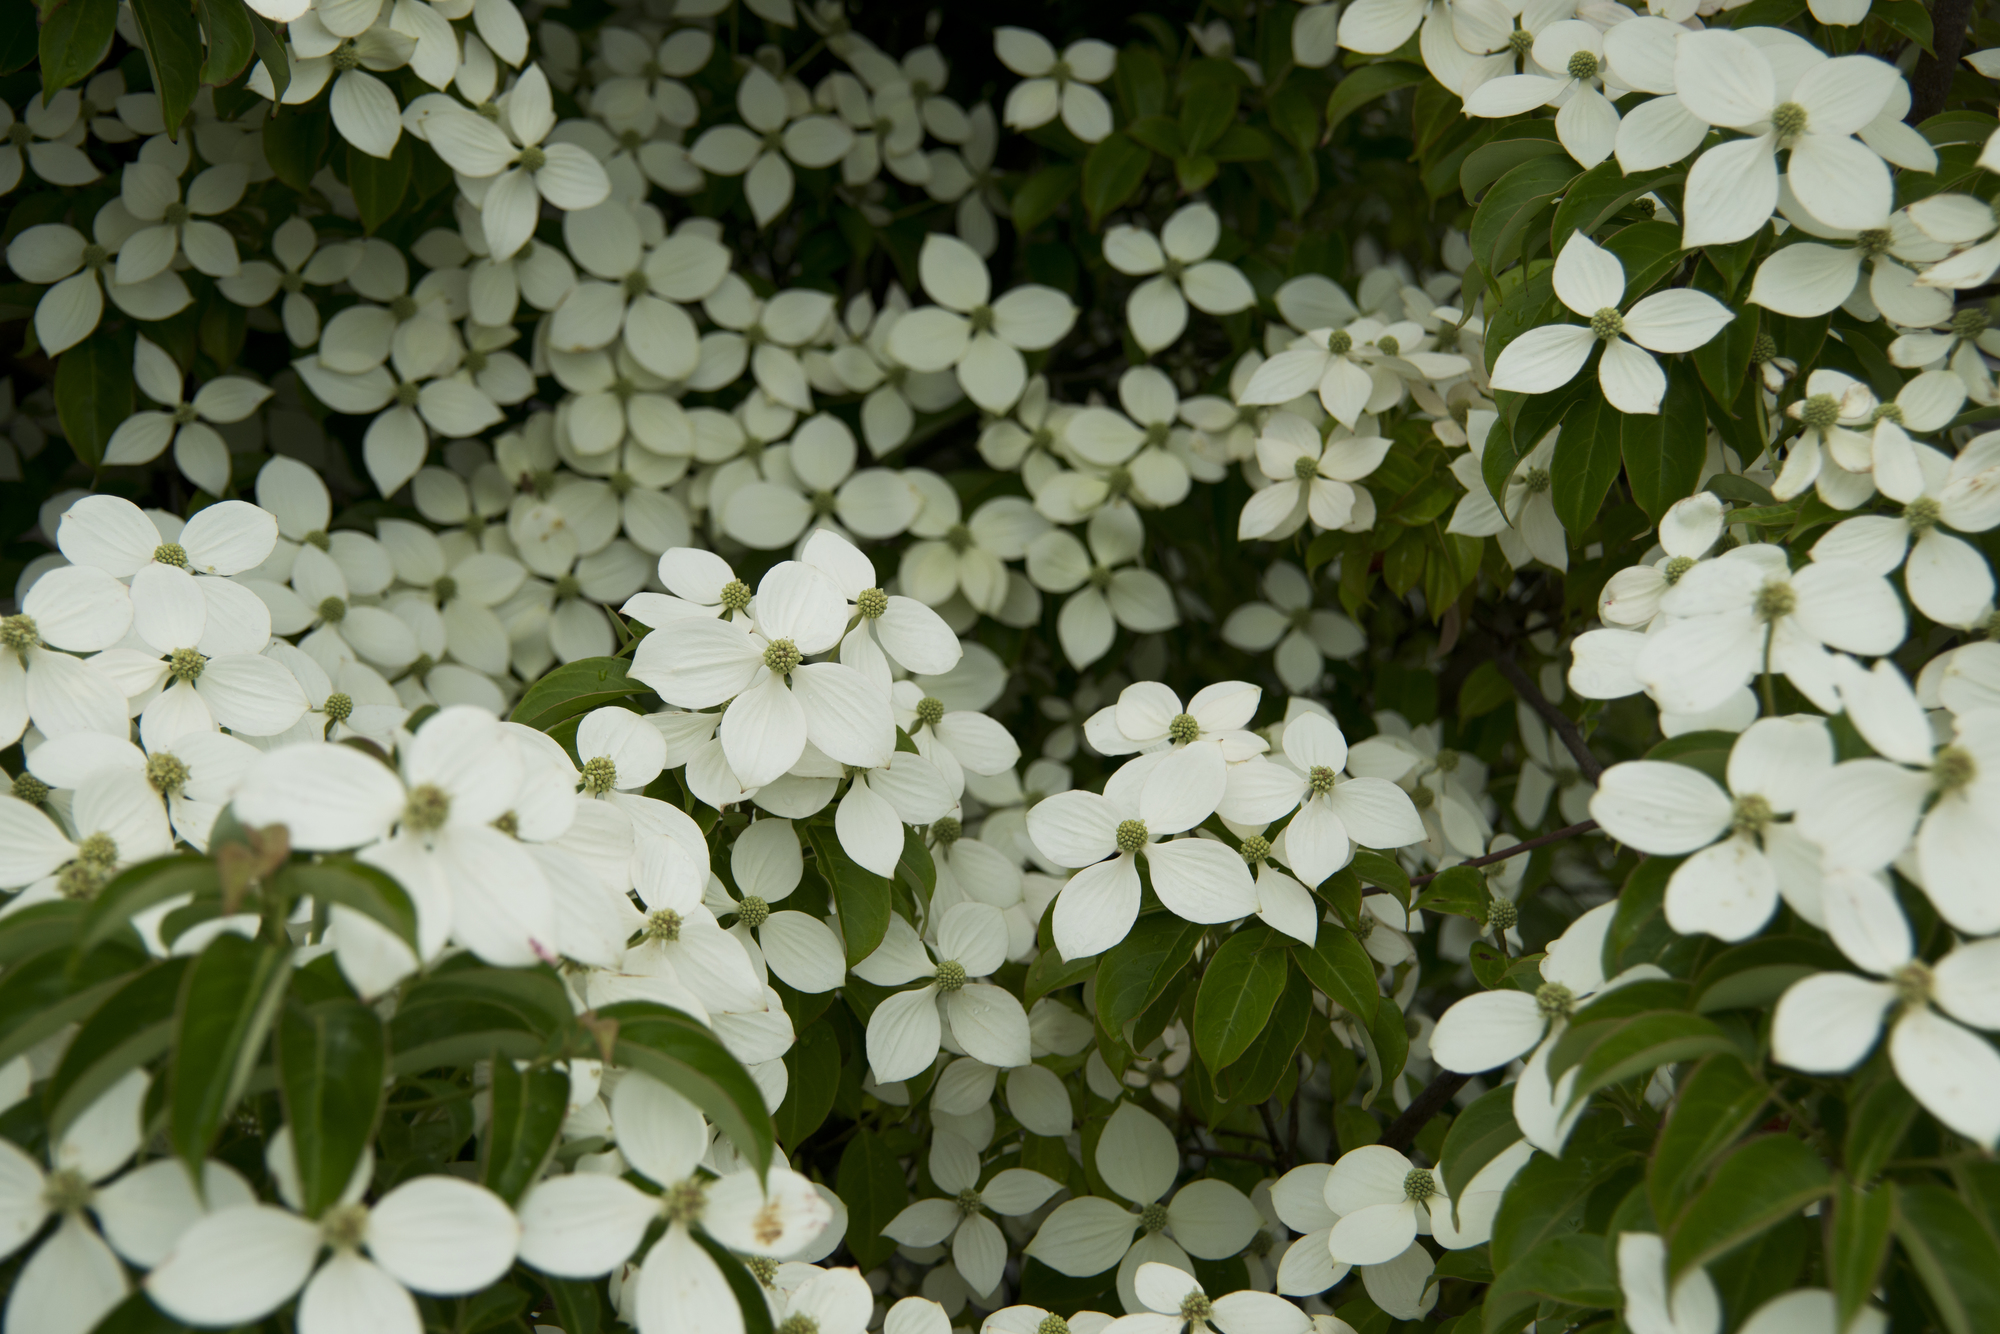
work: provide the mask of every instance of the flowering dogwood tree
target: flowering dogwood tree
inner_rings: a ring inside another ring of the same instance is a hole
[[[315,1333],[953,1334],[1854,1333],[2000,1330],[2000,539],[2000,335],[1987,327],[2000,257],[2000,22],[1962,0],[1230,1],[988,13],[829,0],[45,0],[0,27],[6,388],[0,390],[0,978],[0,1334]]]

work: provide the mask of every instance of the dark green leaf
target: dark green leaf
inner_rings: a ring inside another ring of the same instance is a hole
[[[1516,1313],[1536,1307],[1544,1298],[1569,1305],[1600,1308],[1618,1306],[1620,1299],[1619,1285],[1606,1252],[1606,1239],[1597,1235],[1571,1234],[1548,1237],[1511,1265],[1497,1274],[1487,1292],[1482,1312],[1482,1330],[1491,1332],[1501,1329]]]
[[[1950,1334],[1987,1334],[2000,1327],[2000,1246],[1963,1199],[1945,1187],[1928,1181],[1903,1184],[1896,1190],[1894,1232]]]
[[[1670,1241],[1670,1269],[1675,1279],[1689,1268],[1715,1260],[1829,1193],[1833,1181],[1827,1167],[1804,1142],[1779,1133],[1749,1142],[1721,1162],[1708,1183],[1689,1203]]]
[[[833,893],[845,941],[846,962],[851,967],[873,953],[886,933],[891,913],[890,881],[852,861],[829,826],[810,827],[807,836],[816,856],[816,866]]]
[[[1930,11],[1917,0],[1891,0],[1891,2],[1878,4],[1871,9],[1869,17],[1880,21],[1895,31],[1908,38],[1924,52],[1933,54],[1934,29]]]
[[[1601,1041],[1578,1063],[1574,1099],[1580,1099],[1592,1092],[1668,1065],[1735,1050],[1735,1043],[1712,1022],[1697,1015],[1673,1010],[1640,1015],[1618,1023],[1616,1030]]]
[[[1694,365],[1684,361],[1672,367],[1660,414],[1653,417],[1625,417],[1621,451],[1633,499],[1657,523],[1670,505],[1695,493],[1706,457],[1708,437],[1704,403]]]
[[[1361,1021],[1363,1025],[1371,1024],[1380,1005],[1380,997],[1373,961],[1353,933],[1329,923],[1319,925],[1315,945],[1309,948],[1297,943],[1292,948],[1294,956],[1307,977],[1319,991]]]
[[[565,1072],[548,1066],[520,1069],[504,1055],[496,1054],[491,1062],[490,1114],[481,1145],[481,1182],[513,1205],[541,1172],[567,1114],[570,1082]]]
[[[78,954],[86,953],[124,929],[134,915],[181,896],[220,896],[220,885],[214,861],[194,854],[180,854],[141,863],[118,873],[89,903],[77,932],[76,947]]]
[[[1044,995],[1090,977],[1100,966],[1100,956],[1087,956],[1065,962],[1057,951],[1050,949],[1040,951],[1028,969],[1022,997],[1023,1004],[1030,1007]]]
[[[650,687],[628,677],[628,661],[612,657],[586,658],[555,668],[530,686],[510,716],[512,721],[546,732],[561,721],[650,691]]]
[[[1825,941],[1798,937],[1770,936],[1733,946],[1715,957],[1694,980],[1694,1008],[1703,1014],[1731,1009],[1767,1007],[1795,982],[1808,975],[1845,966],[1839,952]]]
[[[1194,1011],[1193,1035],[1196,1047],[1210,1072],[1225,1069],[1243,1054],[1269,1019],[1272,1010],[1284,989],[1290,962],[1281,937],[1268,929],[1253,926],[1235,932],[1217,949],[1204,972]]]
[[[1680,243],[1681,229],[1677,224],[1660,221],[1648,221],[1629,225],[1610,235],[1602,245],[1618,257],[1624,269],[1626,281],[1623,305],[1627,308],[1658,282],[1681,264],[1683,255]]]
[[[784,1056],[788,1077],[786,1097],[772,1119],[778,1141],[794,1150],[824,1122],[833,1105],[841,1077],[840,1045],[834,1030],[822,1022],[807,1027]]]
[[[1115,132],[1091,148],[1085,160],[1082,172],[1082,195],[1094,226],[1101,222],[1104,216],[1119,207],[1138,189],[1152,160],[1152,153],[1123,132]]]
[[[674,1010],[647,1002],[624,1002],[599,1009],[599,1016],[619,1023],[614,1057],[619,1065],[645,1072],[693,1102],[761,1174],[769,1167],[775,1138],[772,1124],[756,1082],[707,1027]]]
[[[1098,956],[1095,996],[1098,1017],[1107,1029],[1116,1034],[1137,1018],[1159,997],[1173,977],[1186,965],[1202,935],[1204,928],[1167,913],[1142,914],[1120,944]]]
[[[1870,1191],[1843,1180],[1837,1184],[1834,1203],[1827,1226],[1827,1267],[1840,1305],[1836,1328],[1845,1329],[1877,1286],[1877,1278],[1886,1255],[1897,1210],[1895,1185],[1885,1182]]]
[[[115,32],[118,9],[117,0],[65,0],[45,15],[40,31],[39,49],[44,99],[52,99],[55,93],[84,79],[104,60]]]
[[[11,75],[35,61],[38,54],[39,24],[38,10],[32,0],[0,0],[0,75]]]
[[[1350,70],[1335,87],[1329,98],[1326,111],[1326,132],[1330,133],[1349,115],[1366,105],[1399,89],[1413,86],[1428,79],[1428,72],[1422,65],[1402,62],[1378,62]]]
[[[1469,239],[1475,258],[1494,274],[1503,270],[1519,255],[1528,227],[1544,214],[1577,173],[1575,163],[1564,154],[1533,158],[1511,169],[1490,187],[1481,201],[1470,226]]]
[[[290,951],[226,931],[210,942],[187,971],[180,992],[170,1072],[170,1136],[174,1150],[192,1172],[199,1173],[219,1129],[241,1095],[260,1058],[291,976]]]
[[[1463,916],[1480,923],[1484,923],[1491,899],[1484,876],[1475,868],[1453,867],[1441,872],[1423,891],[1413,905],[1413,909],[1427,909],[1448,914]]]
[[[80,460],[95,468],[116,427],[133,414],[135,393],[131,341],[102,328],[60,355],[55,374],[55,405],[65,435]],[[58,14],[82,5],[88,0],[70,0]]]
[[[1503,127],[1500,134],[1468,155],[1460,169],[1459,186],[1468,202],[1476,201],[1485,189],[1515,167],[1537,158],[1554,156],[1566,153],[1554,133],[1552,121],[1527,120],[1509,123]]]
[[[1381,852],[1363,848],[1356,851],[1349,865],[1364,883],[1387,889],[1399,902],[1407,906],[1410,900],[1410,885],[1408,875],[1394,859]]]
[[[250,20],[256,57],[263,63],[272,80],[274,97],[282,99],[290,83],[290,66],[288,49],[273,31],[268,21],[260,15],[252,14]],[[279,108],[273,107],[274,115]]]
[[[1156,53],[1139,44],[1126,45],[1118,51],[1114,85],[1130,119],[1135,120],[1161,114],[1168,106],[1169,89],[1165,73]]]
[[[332,122],[325,111],[310,111],[302,109],[287,109],[266,119],[262,133],[265,155],[275,174],[282,183],[302,193],[311,189],[312,179],[325,164]],[[552,672],[524,694],[523,704],[534,698],[537,690],[552,677],[561,675],[577,664],[569,664]],[[518,706],[513,721],[522,721]]]
[[[308,897],[322,903],[339,905],[369,918],[415,949],[417,944],[415,908],[404,889],[391,877],[371,866],[349,858],[332,858],[316,863],[301,862],[286,866],[272,881],[273,891],[292,901]]]
[[[901,1162],[879,1136],[863,1133],[850,1140],[840,1159],[836,1190],[849,1212],[846,1246],[860,1265],[870,1269],[886,1261],[896,1250],[896,1242],[881,1236],[881,1230],[908,1204],[908,1189]]]
[[[390,1027],[397,1074],[414,1074],[440,1064],[469,1063],[487,1058],[496,1050],[513,1059],[530,1059],[542,1052],[550,1041],[574,1022],[567,994],[551,969],[502,970],[477,966],[438,970],[405,990]]]
[[[403,200],[411,173],[412,140],[406,136],[399,136],[395,147],[386,159],[372,156],[351,143],[347,146],[347,182],[354,195],[364,229],[371,234],[396,213]]]
[[[1851,1102],[1841,1160],[1850,1179],[1863,1185],[1873,1181],[1892,1157],[1916,1117],[1918,1106],[1898,1079],[1884,1072],[1867,1092]]]
[[[1284,990],[1264,1027],[1255,1037],[1247,1051],[1226,1070],[1212,1072],[1218,1096],[1235,1104],[1257,1104],[1282,1094],[1287,1077],[1298,1073],[1294,1057],[1304,1039],[1313,1015],[1313,990],[1299,969],[1286,968]]]
[[[247,66],[256,47],[256,39],[251,13],[242,0],[196,0],[197,12],[207,47],[200,74],[201,83],[220,85],[230,82]]]
[[[1551,234],[1551,252],[1559,254],[1571,234],[1579,230],[1593,238],[1598,228],[1642,196],[1680,179],[1684,173],[1673,168],[1627,175],[1615,160],[1607,160],[1586,172],[1573,183],[1555,212]]]
[[[1550,463],[1551,496],[1557,517],[1571,536],[1581,533],[1592,524],[1604,504],[1605,496],[1621,467],[1623,430],[1629,418],[1609,405],[1594,389],[1578,401],[1564,417]],[[1595,376],[1595,367],[1588,365],[1578,376]]]
[[[72,1038],[45,1090],[51,1136],[59,1137],[77,1117],[132,1070],[166,1052],[172,1040],[174,1006],[190,959],[172,957],[136,973],[103,1000]]]
[[[727,1281],[741,1313],[743,1334],[772,1334],[770,1306],[756,1277],[752,1275],[741,1260],[705,1233],[697,1230],[691,1233],[695,1240],[707,1253]]]
[[[904,826],[904,849],[897,865],[897,877],[916,895],[920,904],[929,905],[937,883],[937,873],[934,860],[919,831],[911,826]]]
[[[602,1326],[602,1303],[595,1281],[562,1279],[541,1275],[540,1279],[551,1295],[560,1329],[566,1334],[598,1334]]]
[[[1533,1155],[1505,1192],[1494,1221],[1490,1252],[1495,1270],[1500,1272],[1547,1237],[1577,1230],[1592,1186],[1611,1174],[1628,1168],[1636,1155],[1614,1138],[1623,1118],[1606,1108],[1587,1109],[1575,1126],[1561,1158],[1539,1153]]]
[[[1012,219],[1016,230],[1024,236],[1053,214],[1062,203],[1076,193],[1082,169],[1076,164],[1067,162],[1045,166],[1026,179],[1013,196],[1011,203]]]
[[[1682,1080],[1648,1168],[1648,1194],[1656,1218],[1669,1222],[1675,1218],[1702,1171],[1754,1124],[1768,1097],[1764,1083],[1734,1053],[1718,1053],[1707,1058]]]
[[[1177,110],[1181,145],[1186,152],[1193,153],[1204,150],[1219,137],[1235,118],[1238,102],[1238,89],[1234,83],[1220,79],[1197,79],[1186,84]]]
[[[358,1001],[335,999],[307,1007],[295,1003],[284,1008],[278,1026],[280,1086],[298,1172],[302,1211],[311,1218],[336,1201],[346,1188],[366,1147],[372,1142],[388,1065],[383,1022],[373,1009]]]
[[[1447,1193],[1455,1203],[1461,1199],[1465,1188],[1479,1171],[1523,1138],[1512,1111],[1513,1086],[1509,1084],[1490,1089],[1453,1119],[1444,1141],[1439,1161]]]
[[[182,0],[131,0],[131,9],[141,34],[155,89],[160,98],[162,116],[170,136],[175,136],[199,90],[203,59],[202,38],[191,8]]]

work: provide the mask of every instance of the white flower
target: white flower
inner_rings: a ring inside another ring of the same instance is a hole
[[[1346,428],[1356,430],[1364,413],[1380,413],[1402,401],[1405,394],[1404,378],[1444,380],[1469,372],[1471,363],[1462,355],[1435,351],[1436,339],[1414,321],[1385,322],[1365,317],[1340,328],[1318,328],[1305,335],[1299,345],[1280,351],[1258,366],[1236,398],[1243,405],[1280,405],[1316,390],[1321,406]]]
[[[1271,483],[1255,493],[1245,505],[1238,522],[1238,540],[1287,537],[1309,518],[1317,529],[1331,531],[1373,523],[1374,506],[1366,491],[1353,485],[1372,473],[1386,456],[1393,442],[1380,435],[1348,435],[1337,429],[1323,441],[1318,430],[1291,412],[1272,412],[1255,444],[1258,468]]]
[[[991,1066],[1006,1068],[1027,1065],[1030,1059],[1029,1021],[1017,998],[998,986],[971,980],[989,975],[1005,961],[1008,934],[997,910],[985,904],[959,903],[947,910],[939,920],[935,962],[901,916],[893,916],[882,946],[854,968],[856,975],[879,986],[896,986],[925,977],[926,984],[885,997],[869,1018],[867,1034],[868,1061],[878,1084],[910,1079],[931,1067],[947,1032],[955,1048]]]
[[[1599,616],[1606,624],[1643,629],[1659,614],[1661,598],[1709,552],[1723,532],[1725,510],[1720,498],[1705,490],[1675,503],[1662,517],[1658,531],[1663,557],[1651,565],[1634,565],[1618,571],[1606,583],[1599,597]]]
[[[1141,892],[1137,858],[1146,856],[1155,892],[1168,909],[1187,921],[1205,923],[1236,921],[1257,911],[1254,887],[1242,858],[1224,844],[1206,838],[1171,838],[1205,820],[1223,797],[1227,768],[1218,747],[1194,746],[1129,762],[1107,783],[1104,795],[1075,790],[1047,798],[1028,811],[1028,830],[1038,848],[1057,864],[1081,869],[1064,886],[1056,902],[1053,926],[1057,947],[1066,960],[1099,953],[1124,940],[1138,914]]]
[[[1778,822],[1808,804],[1834,764],[1833,739],[1823,720],[1813,715],[1760,719],[1738,737],[1730,752],[1727,793],[1702,772],[1676,763],[1641,760],[1607,768],[1590,803],[1590,813],[1612,837],[1643,852],[1661,855],[1695,854],[1676,867],[1668,883],[1665,906],[1668,924],[1683,935],[1705,932],[1731,942],[1746,939],[1762,928],[1775,910],[1781,892],[1800,914],[1817,924],[1818,849],[1792,824]]]
[[[1275,648],[1273,663],[1283,685],[1297,693],[1308,693],[1321,679],[1327,658],[1348,660],[1364,649],[1366,641],[1359,627],[1337,611],[1314,609],[1312,584],[1295,564],[1279,560],[1268,567],[1261,583],[1266,602],[1246,602],[1232,610],[1220,629],[1224,641],[1253,654]]]
[[[1735,242],[1750,235],[1770,218],[1778,203],[1776,153],[1788,149],[1788,182],[1802,205],[1825,225],[1858,230],[1880,225],[1893,207],[1891,180],[1882,158],[1853,136],[1876,117],[1900,77],[1894,66],[1867,56],[1844,56],[1808,65],[1773,60],[1745,36],[1722,29],[1684,35],[1675,49],[1675,85],[1682,106],[1708,125],[1741,131],[1746,137],[1717,145],[1703,154],[1690,170],[1685,195],[1684,247]]]
[[[1452,462],[1451,471],[1465,488],[1445,531],[1472,537],[1497,536],[1503,554],[1515,569],[1537,559],[1560,571],[1567,571],[1568,539],[1554,508],[1550,467],[1561,427],[1549,431],[1512,469],[1502,492],[1506,507],[1496,504],[1482,474],[1483,452],[1498,414],[1484,409],[1468,413],[1468,450]]]
[[[788,207],[795,186],[791,162],[807,167],[824,168],[842,160],[854,145],[854,134],[838,117],[816,114],[795,115],[784,86],[759,64],[747,64],[736,94],[737,109],[746,126],[720,125],[710,128],[691,146],[690,155],[696,165],[716,175],[745,175],[744,191],[760,228],[768,224]]]
[[[634,891],[648,911],[642,922],[634,922],[642,934],[639,942],[626,951],[617,971],[622,977],[598,973],[589,989],[593,1005],[624,999],[648,999],[685,1009],[684,994],[694,995],[704,1010],[742,1013],[765,1010],[766,990],[740,940],[722,929],[702,898],[707,876],[677,838],[646,836],[636,839]],[[648,979],[662,979],[657,987]]]
[[[995,51],[1002,63],[1026,80],[1009,91],[1003,112],[1003,122],[1012,129],[1029,130],[1048,123],[1060,115],[1070,132],[1087,144],[1106,139],[1114,127],[1110,105],[1092,85],[1112,77],[1117,52],[1110,44],[1090,38],[1071,43],[1060,53],[1041,35],[1019,27],[1001,26],[994,30]]]
[[[1007,603],[1010,584],[1006,562],[1023,560],[1030,542],[1050,530],[1050,523],[1022,496],[1000,496],[984,502],[962,523],[955,512],[942,517],[943,536],[912,542],[903,552],[898,572],[899,584],[909,596],[935,608],[948,602],[956,594],[963,593],[966,601],[983,614],[997,615]],[[955,511],[959,499],[953,491],[948,505]]]
[[[152,461],[172,443],[179,470],[210,495],[220,495],[229,488],[230,458],[227,445],[208,423],[230,424],[244,419],[270,397],[271,390],[241,377],[222,376],[209,381],[189,401],[183,399],[181,371],[170,357],[142,334],[135,340],[134,379],[143,393],[169,410],[137,412],[118,425],[105,449],[104,463],[126,465]]]
[[[1836,1074],[1852,1069],[1875,1047],[1891,1007],[1897,1010],[1890,1027],[1889,1058],[1899,1080],[1921,1104],[1952,1130],[1990,1148],[2000,1140],[2000,1056],[1989,1042],[1965,1028],[2000,1029],[2000,1009],[1993,1005],[1991,981],[2000,942],[1984,941],[1959,946],[1934,964],[1915,955],[1910,929],[1892,890],[1879,875],[1859,872],[1829,874],[1823,900],[1828,932],[1847,957],[1874,977],[1827,972],[1797,981],[1780,997],[1772,1021],[1772,1055],[1777,1062],[1809,1073]]]
[[[165,271],[180,252],[196,269],[212,277],[226,278],[238,272],[239,262],[233,238],[221,225],[201,219],[228,211],[240,201],[246,182],[245,168],[236,163],[207,168],[190,183],[183,203],[177,172],[165,164],[143,158],[124,167],[121,198],[125,208],[140,227],[125,239],[118,252],[117,281],[125,286],[142,283]]]
[[[920,755],[937,768],[954,800],[964,791],[966,773],[981,776],[1009,774],[1020,758],[1019,742],[999,721],[977,711],[948,708],[944,700],[929,694],[914,680],[897,681],[891,689],[898,725],[911,735]]]
[[[1684,353],[1706,344],[1736,315],[1713,297],[1686,287],[1652,293],[1622,313],[1617,307],[1624,298],[1625,278],[1622,262],[1577,230],[1566,243],[1554,267],[1554,292],[1566,307],[1590,321],[1585,325],[1546,325],[1531,329],[1507,344],[1493,367],[1493,388],[1540,395],[1558,388],[1575,378],[1597,342],[1605,344],[1598,376],[1606,401],[1623,413],[1657,414],[1666,388],[1666,376],[1649,352]]]
[[[1424,827],[1407,792],[1383,778],[1344,778],[1350,750],[1337,723],[1316,713],[1303,713],[1289,722],[1282,737],[1286,764],[1257,760],[1231,768],[1225,796],[1219,807],[1226,820],[1261,826],[1297,809],[1284,832],[1285,859],[1307,886],[1318,886],[1352,859],[1355,844],[1388,850],[1424,841]]]
[[[1255,292],[1236,266],[1209,258],[1221,237],[1221,222],[1214,210],[1204,203],[1184,205],[1167,220],[1158,239],[1142,228],[1122,224],[1109,229],[1102,244],[1106,261],[1122,273],[1146,278],[1127,299],[1127,321],[1135,341],[1149,354],[1174,344],[1186,327],[1189,304],[1216,317],[1239,313],[1255,304]]]
[[[854,770],[848,792],[837,809],[835,827],[843,848],[857,863],[884,877],[893,877],[904,850],[906,825],[927,826],[951,812],[957,799],[937,767],[921,755],[898,751],[879,767]]]
[[[1138,568],[1121,568],[1136,560],[1144,545],[1144,527],[1136,511],[1128,505],[1110,505],[1092,515],[1086,530],[1088,546],[1063,528],[1045,533],[1029,544],[1026,555],[1027,574],[1036,586],[1050,593],[1070,593],[1057,618],[1058,640],[1072,665],[1083,669],[1109,652],[1119,624],[1137,633],[1159,632],[1179,623],[1170,588],[1157,572]]]
[[[1025,283],[992,302],[990,273],[974,249],[955,238],[934,232],[926,237],[919,259],[923,288],[937,305],[918,308],[899,318],[889,332],[888,350],[901,363],[923,373],[955,368],[968,397],[990,412],[1005,412],[1020,398],[1028,380],[1022,352],[1045,350],[1067,335],[1076,320],[1076,308],[1066,295],[1046,286]]]
[[[940,1246],[950,1240],[954,1264],[975,1294],[993,1294],[1002,1278],[1009,1247],[1006,1239],[985,1211],[1011,1217],[1032,1213],[1060,1188],[1058,1183],[1033,1170],[1010,1168],[994,1174],[984,1187],[979,1186],[980,1164],[977,1152],[959,1136],[941,1128],[934,1133],[928,1158],[931,1179],[947,1197],[920,1201],[904,1208],[883,1227],[883,1235],[912,1247]]]
[[[731,848],[731,873],[741,897],[727,908],[738,916],[730,930],[761,974],[766,966],[791,988],[810,994],[828,992],[840,984],[847,971],[840,942],[826,924],[804,912],[773,908],[794,893],[803,875],[803,862],[797,835],[789,819],[761,818],[737,836]]]
[[[43,351],[53,357],[91,335],[101,318],[106,293],[120,309],[140,320],[162,320],[180,312],[193,300],[181,276],[164,268],[142,283],[122,283],[116,278],[114,247],[92,240],[65,224],[53,223],[27,227],[7,245],[7,266],[27,282],[48,285],[35,310],[36,338]]]
[[[1189,700],[1185,709],[1175,692],[1159,682],[1139,682],[1123,689],[1116,704],[1097,711],[1085,723],[1085,734],[1094,749],[1107,756],[1166,751],[1171,747],[1205,744],[1219,747],[1225,761],[1241,761],[1268,749],[1263,738],[1245,729],[1261,701],[1262,689],[1244,681],[1226,681],[1205,686]]]
[[[1722,1327],[1722,1311],[1719,1293],[1703,1267],[1690,1268],[1669,1290],[1667,1279],[1667,1247],[1657,1234],[1625,1232],[1618,1234],[1616,1251],[1620,1285],[1625,1295],[1625,1321],[1635,1334],[1718,1334]]]
[[[1466,92],[1466,115],[1492,118],[1517,117],[1540,106],[1560,104],[1555,130],[1564,148],[1586,169],[1596,166],[1612,154],[1619,128],[1619,114],[1602,89],[1605,82],[1623,82],[1607,61],[1605,34],[1590,23],[1571,18],[1547,24],[1533,39],[1533,62],[1542,69],[1560,72],[1554,77],[1533,73],[1495,77]]]
[[[260,260],[245,262],[235,276],[218,281],[218,287],[232,302],[249,307],[264,306],[281,288],[285,296],[279,308],[288,339],[297,347],[310,347],[319,340],[320,320],[317,305],[305,290],[307,286],[331,286],[347,279],[362,260],[363,248],[342,240],[321,245],[312,224],[296,214],[278,227],[271,237],[271,253],[282,269]]]
[[[1106,1328],[1112,1334],[1180,1334],[1184,1331],[1218,1330],[1223,1334],[1307,1334],[1313,1323],[1299,1307],[1269,1293],[1245,1290],[1210,1299],[1190,1273],[1173,1264],[1149,1262],[1140,1266],[1131,1283],[1138,1306],[1155,1314],[1131,1314],[1113,1322]]]

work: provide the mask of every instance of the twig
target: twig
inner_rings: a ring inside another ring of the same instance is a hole
[[[1595,784],[1603,774],[1603,765],[1592,753],[1577,724],[1551,702],[1515,660],[1510,650],[1502,649],[1494,654],[1493,660],[1500,673],[1512,684],[1519,695],[1553,730],[1573,756],[1583,777]]]
[[[1207,1147],[1198,1143],[1186,1149],[1188,1153],[1211,1158],[1218,1157],[1255,1162],[1277,1169],[1279,1165],[1269,1155]]]
[[[1388,1128],[1378,1143],[1399,1152],[1406,1150],[1425,1126],[1440,1112],[1469,1080],[1471,1076],[1452,1072],[1441,1072],[1417,1096]]]
[[[1905,122],[1913,126],[1943,111],[1962,52],[1972,0],[1936,0],[1932,8],[1933,43],[1936,53],[1921,55],[1911,76],[1912,103]]]
[[[1273,1150],[1279,1157],[1278,1167],[1282,1171],[1289,1171],[1291,1164],[1283,1146],[1284,1142],[1279,1133],[1277,1125],[1268,1101],[1257,1104],[1260,1116],[1265,1126]]]
[[[1595,831],[1600,827],[1594,819],[1565,827],[1478,858],[1455,864],[1459,866],[1475,868],[1497,863],[1560,841]],[[1413,888],[1428,884],[1443,872],[1433,872],[1411,877],[1410,883]]]

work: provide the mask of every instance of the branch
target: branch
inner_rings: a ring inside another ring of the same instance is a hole
[[[1388,1128],[1378,1142],[1382,1145],[1400,1152],[1407,1150],[1421,1131],[1450,1101],[1472,1076],[1442,1070],[1417,1096]]]
[[[1573,756],[1582,775],[1595,785],[1603,774],[1603,765],[1592,753],[1577,724],[1548,699],[1533,680],[1516,662],[1510,649],[1502,649],[1494,654],[1493,660],[1501,675],[1509,681],[1523,700],[1549,725]]]
[[[1921,55],[1911,75],[1912,105],[1905,122],[1914,126],[1943,111],[1963,48],[1972,0],[1937,0],[1932,7],[1933,43],[1936,53]]]
[[[1595,820],[1586,820],[1516,844],[1485,856],[1454,864],[1463,867],[1476,868],[1500,862],[1560,841],[1592,832],[1600,828]],[[1411,877],[1410,884],[1414,888],[1428,884],[1443,872],[1433,872]]]

